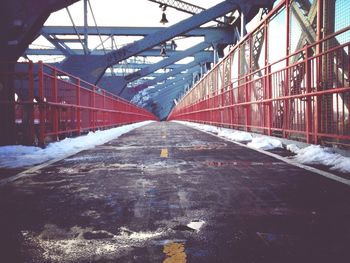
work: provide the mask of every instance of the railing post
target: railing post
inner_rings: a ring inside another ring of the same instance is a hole
[[[283,92],[283,96],[289,96],[290,94],[290,89],[291,85],[290,80],[289,64],[290,44],[290,0],[286,0],[285,2],[286,14],[286,36],[285,34],[286,41],[286,45],[285,56],[287,57],[285,61],[285,82],[284,80],[285,86]],[[283,102],[284,107],[283,108],[282,138],[288,138],[286,130],[289,129],[290,121],[289,119],[290,115],[290,99],[284,99]]]
[[[272,97],[272,91],[271,72],[271,67],[269,64],[266,68],[265,77],[265,83],[267,94],[267,99],[269,100],[267,104],[268,110],[267,114],[269,115],[267,117],[268,121],[268,136],[272,136]]]
[[[39,90],[38,88],[39,102],[38,100],[39,106],[40,121],[39,128],[39,144],[40,146],[44,146],[45,144],[45,128],[46,130],[45,123],[45,105],[43,104],[44,98],[44,80],[43,63],[44,62],[40,61],[38,63],[39,68],[38,71]]]
[[[316,91],[319,91],[321,89],[322,81],[322,59],[323,58],[318,55],[322,52],[322,45],[321,40],[323,36],[323,0],[319,0],[318,2],[317,0],[317,30],[316,35],[317,39],[315,40],[317,41],[316,50]],[[318,139],[319,127],[321,123],[320,117],[321,103],[320,95],[316,95],[315,97],[314,112],[315,116],[314,125],[314,136],[313,140],[314,144],[318,144]]]
[[[55,139],[56,140],[58,140],[59,122],[58,117],[58,111],[60,111],[60,108],[56,105],[54,106],[53,107],[53,111],[54,115],[53,122],[53,128]],[[57,68],[53,69],[53,99],[54,103],[58,103],[58,94],[57,77]]]
[[[105,90],[102,90],[103,102],[102,101],[103,105],[102,104],[103,111],[103,115],[102,113],[103,121],[103,126],[106,126],[106,119],[105,117],[106,113],[105,109],[106,111],[105,106],[105,96],[106,98],[105,94]]]
[[[311,65],[309,48],[305,46],[305,74],[306,94],[306,107],[305,111],[306,131],[306,141],[307,143],[311,143],[312,122],[312,118],[311,113],[312,115],[311,100],[312,99],[309,95],[311,91]]]
[[[33,102],[34,98],[34,87],[33,68],[33,62],[31,61],[29,61],[29,71],[28,75],[29,81],[29,86],[28,107],[29,111],[28,114],[29,118],[28,122],[29,124],[29,128],[30,144],[34,144],[35,142],[35,126],[34,121],[35,117],[34,110],[35,110]]]
[[[81,107],[80,109],[81,104],[80,97],[81,93],[80,80],[81,79],[77,78],[76,95],[76,128],[78,137],[80,134],[81,136]]]
[[[92,109],[93,107],[92,112],[92,130],[95,131],[96,129],[96,111],[95,106],[96,108],[95,102],[96,88],[97,87],[93,86],[92,93]]]
[[[246,101],[245,99],[246,105],[245,104],[246,114],[246,130],[248,133],[251,129],[251,99],[249,85],[250,87],[249,80],[248,82],[249,78],[247,75],[245,78],[245,89]]]

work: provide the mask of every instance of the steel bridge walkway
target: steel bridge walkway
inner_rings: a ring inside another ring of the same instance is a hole
[[[173,122],[156,122],[134,130],[107,144],[79,153],[0,188],[0,221],[1,259],[9,259],[2,262],[202,262],[344,262],[350,259],[350,187],[330,180],[255,151]]]

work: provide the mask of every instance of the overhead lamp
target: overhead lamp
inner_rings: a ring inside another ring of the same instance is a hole
[[[166,17],[165,11],[167,7],[166,5],[162,4],[161,3],[159,7],[163,10],[161,11],[163,11],[161,21],[160,19],[160,24],[161,22],[164,26],[164,24],[169,22]]]
[[[169,22],[166,17],[166,15],[163,11],[162,15],[162,19],[161,17],[160,24],[161,22],[164,26],[164,24]]]
[[[166,50],[165,46],[162,46],[160,51],[160,55],[163,57],[167,56],[166,55]]]
[[[176,50],[177,46],[177,45],[174,40],[172,40],[170,45],[172,50]]]

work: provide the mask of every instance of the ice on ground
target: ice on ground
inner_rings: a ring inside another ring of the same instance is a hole
[[[187,223],[187,227],[188,227],[197,231],[199,231],[204,224],[206,222],[202,220],[195,220],[191,221],[188,225]]]
[[[153,121],[146,121],[132,124],[106,130],[101,130],[94,132],[90,132],[86,135],[81,136],[74,138],[67,138],[61,141],[48,144],[48,146],[43,149],[39,147],[16,145],[6,146],[0,147],[0,167],[11,168],[17,168],[30,166],[42,163],[57,158],[63,158],[79,152],[108,142],[109,141],[117,138],[123,134],[128,132],[134,129],[148,124]]]

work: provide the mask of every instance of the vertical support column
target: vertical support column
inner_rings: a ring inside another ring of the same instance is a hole
[[[267,98],[269,100],[267,106],[268,104],[268,108],[267,112],[268,116],[267,115],[268,123],[268,130],[267,134],[268,136],[272,136],[272,103],[273,103],[271,99],[272,99],[272,92],[271,73],[271,67],[270,65],[266,67],[265,74],[265,84],[266,88]]]
[[[92,93],[92,109],[93,107],[92,112],[92,130],[95,131],[96,129],[96,110],[95,106],[96,108],[95,102],[96,88],[97,87],[93,86]]]
[[[4,62],[0,64],[0,81],[0,122],[2,126],[1,128],[0,145],[15,144],[16,140],[15,110],[14,104],[11,103],[14,101],[14,90],[15,82],[14,78],[15,74],[14,75],[15,69],[15,62],[9,63]]]
[[[322,86],[322,58],[318,56],[322,51],[322,46],[321,42],[320,42],[323,36],[323,0],[318,0],[317,3],[317,30],[316,35],[317,39],[316,52],[316,56],[317,61],[316,66],[317,67],[316,72],[316,83],[317,83],[316,87],[316,91],[320,91]],[[321,123],[320,108],[321,110],[321,99],[319,95],[318,94],[315,98],[314,121],[315,121],[314,128],[314,135],[313,142],[318,145],[318,136],[319,130]]]
[[[106,112],[105,103],[105,90],[102,90],[103,101],[102,101],[103,117],[103,126],[106,126],[106,117],[105,117],[108,112]]]
[[[88,28],[88,6],[86,5],[88,5],[87,1],[89,0],[84,0],[84,53],[87,54],[89,53],[88,46],[88,30],[87,32]]]
[[[248,103],[245,105],[246,113],[246,130],[247,132],[251,131],[251,104],[251,99],[250,88],[251,84],[249,81],[249,77],[247,76],[245,76],[245,100],[246,98],[245,102]]]
[[[245,30],[246,22],[245,16],[243,11],[241,11],[240,14],[241,18],[241,22],[240,35],[240,39],[241,39],[245,36],[246,28]]]
[[[77,135],[79,136],[81,133],[81,100],[80,95],[81,97],[81,91],[80,80],[78,77],[77,81],[76,90],[76,106],[77,104],[76,111],[76,125]]]
[[[285,79],[284,96],[289,96],[290,92],[291,81],[290,76],[289,62],[290,46],[290,11],[291,13],[290,4],[290,0],[286,0],[285,2],[286,14],[286,45],[285,50],[286,50],[285,54],[287,58],[285,62],[286,71],[285,72]],[[282,126],[283,131],[282,134],[283,138],[288,138],[287,134],[286,129],[288,129],[291,124],[290,121],[290,99],[285,99],[283,102],[284,106],[283,121],[283,128]]]
[[[333,114],[334,114],[333,103],[333,94],[326,94],[322,96],[322,107],[318,110],[320,110],[321,120],[321,126],[322,128],[321,133],[334,133],[336,129],[334,128],[339,124],[334,121]],[[335,75],[334,68],[334,52],[327,53],[329,54],[322,55],[322,90],[328,90],[332,88],[337,85],[338,80]],[[323,37],[326,37],[334,32],[335,28],[335,1],[324,1],[323,4]],[[334,37],[322,42],[323,53],[327,51],[332,48],[336,45],[336,41],[334,41]]]
[[[312,113],[311,99],[313,99],[309,96],[307,96],[306,99],[305,119],[306,131],[306,141],[307,143],[311,143],[312,122],[312,117],[311,113]],[[309,58],[310,58],[310,51],[308,47],[305,47],[305,77],[306,91],[306,95],[310,94],[311,90],[311,62]]]
[[[265,95],[266,93],[265,99],[269,100],[267,103],[267,116],[265,115],[267,119],[267,134],[268,136],[272,136],[272,107],[273,103],[271,99],[272,99],[272,93],[271,72],[271,67],[268,63],[268,40],[269,42],[268,35],[269,37],[268,30],[268,24],[266,20],[264,22],[264,37],[265,41],[264,52],[264,57],[265,61],[264,62],[265,70],[264,74],[265,74],[264,82],[265,90]]]
[[[29,112],[28,113],[29,118],[28,122],[29,128],[29,142],[30,144],[34,144],[35,142],[35,126],[34,122],[35,116],[34,111],[35,109],[33,104],[34,96],[34,87],[33,68],[33,62],[31,61],[29,61],[29,68],[28,77],[29,85],[28,108]]]
[[[39,111],[40,117],[39,115],[40,120],[39,129],[39,144],[40,146],[44,146],[45,144],[45,118],[46,120],[45,115],[46,111],[45,106],[43,103],[44,99],[44,80],[43,63],[44,62],[40,61],[38,63],[39,68],[38,69],[38,77],[39,85],[38,89],[39,101]]]
[[[60,109],[56,104],[53,109],[53,130],[55,138],[53,139],[58,140],[59,133],[58,135],[59,128],[59,122],[58,117]],[[58,103],[58,94],[57,77],[57,68],[53,69],[53,101],[54,103]]]

